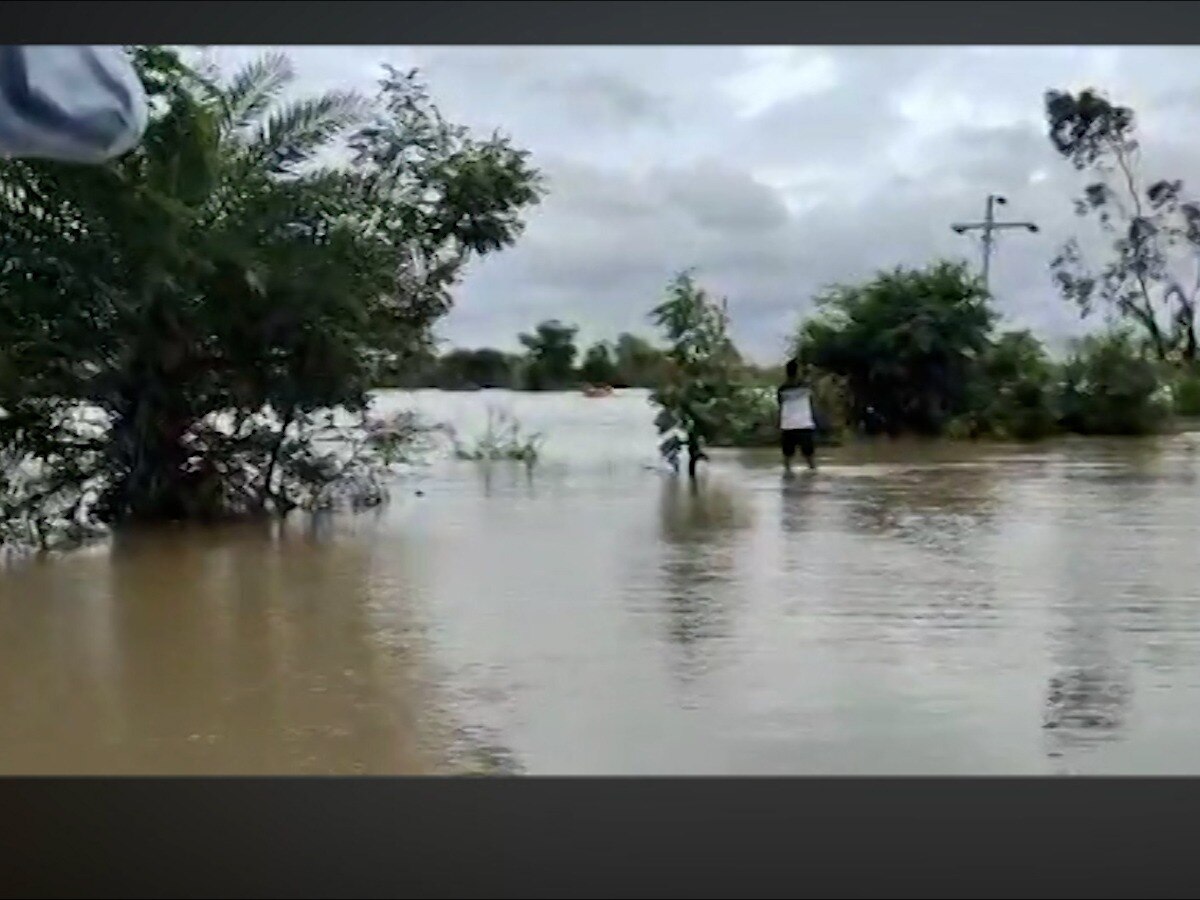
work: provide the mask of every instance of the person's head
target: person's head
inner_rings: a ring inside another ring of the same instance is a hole
[[[799,363],[797,359],[793,358],[787,361],[785,369],[786,378],[790,381],[796,381],[799,375]]]

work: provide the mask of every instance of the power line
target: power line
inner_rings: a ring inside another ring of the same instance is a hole
[[[976,230],[982,232],[982,276],[985,288],[990,294],[990,263],[995,241],[995,233],[1002,230],[1020,228],[1035,234],[1039,229],[1035,223],[1026,221],[1017,221],[1007,222],[997,221],[995,217],[995,206],[1008,204],[1003,196],[989,193],[986,203],[985,216],[983,222],[965,223],[956,223],[951,226],[956,233],[961,234]]]

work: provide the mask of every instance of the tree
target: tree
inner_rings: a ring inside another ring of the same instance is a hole
[[[617,337],[615,349],[615,361],[617,373],[613,386],[624,387],[656,387],[665,375],[666,358],[664,352],[647,341],[633,334],[623,333]]]
[[[533,334],[519,334],[520,343],[527,349],[526,370],[526,387],[535,391],[563,389],[573,383],[574,377],[574,362],[577,350],[574,340],[579,328],[565,324],[557,320],[548,320],[538,324]]]
[[[201,78],[168,49],[139,47],[134,58],[153,107],[142,145],[109,165],[85,167],[16,160],[0,162],[0,446],[18,468],[6,470],[1,503],[6,524],[24,516],[63,523],[94,516],[108,522],[234,515],[325,503],[338,485],[374,478],[372,445],[330,425],[338,409],[362,420],[380,368],[417,357],[430,343],[430,326],[450,308],[450,290],[468,259],[508,246],[521,231],[520,212],[540,196],[539,175],[501,135],[479,141],[440,115],[416,74],[387,69],[374,102],[344,92],[280,102],[293,74],[284,56],[268,55],[224,81]],[[340,145],[350,150],[350,162],[334,168],[318,164]]]
[[[580,377],[587,383],[597,385],[611,385],[618,380],[618,373],[614,358],[609,346],[606,342],[601,341],[589,347],[585,354],[579,372]]]
[[[492,348],[482,348],[477,350],[461,349],[451,350],[439,359],[435,379],[437,387],[451,390],[469,388],[512,388],[514,380],[514,360],[500,350]]]
[[[1064,428],[1081,434],[1136,435],[1154,433],[1169,415],[1169,404],[1162,391],[1155,364],[1144,357],[1129,331],[1117,331],[1088,337],[1077,343],[1062,372],[1061,414]]]
[[[1080,172],[1087,172],[1089,180],[1075,205],[1077,214],[1094,220],[1107,247],[1106,258],[1097,270],[1087,265],[1079,240],[1067,241],[1051,265],[1062,296],[1076,304],[1085,317],[1099,306],[1119,320],[1134,324],[1158,359],[1176,358],[1192,363],[1197,360],[1196,305],[1200,287],[1200,205],[1185,198],[1182,180],[1157,180],[1147,184],[1143,177],[1133,109],[1112,103],[1093,89],[1078,93],[1050,91],[1044,96],[1049,136],[1056,150]]]
[[[651,395],[651,401],[659,410],[655,423],[661,437],[660,453],[678,471],[681,451],[687,449],[689,477],[694,479],[698,462],[705,458],[704,445],[716,437],[722,422],[729,420],[731,409],[737,406],[744,388],[739,382],[740,360],[729,334],[729,320],[726,300],[717,301],[698,286],[690,270],[679,274],[668,286],[666,298],[651,311],[652,322],[662,330],[668,346],[666,353],[670,366],[664,378]]]
[[[842,378],[850,395],[852,421],[892,433],[907,431],[938,434],[952,418],[968,409],[968,387],[977,357],[988,347],[990,330],[995,317],[980,281],[968,275],[964,265],[943,262],[920,270],[896,269],[860,285],[834,287],[816,300],[821,314],[803,323],[794,343],[794,352],[802,363]]]
[[[1055,397],[1055,370],[1041,342],[1028,331],[1010,331],[1002,334],[990,343],[978,360],[978,365],[968,379],[968,411],[960,417],[970,437],[987,435],[1004,439],[1032,440],[1046,436],[1057,428]]]

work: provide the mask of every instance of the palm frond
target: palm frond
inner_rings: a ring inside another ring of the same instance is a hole
[[[361,96],[353,92],[331,92],[319,97],[298,101],[287,106],[272,115],[259,128],[249,147],[251,155],[263,161],[272,172],[288,172],[295,165],[311,158],[314,153],[329,143],[337,134],[360,120],[367,107]]]
[[[268,53],[248,64],[235,74],[225,92],[225,112],[224,125],[233,132],[250,125],[267,111],[280,92],[295,76],[289,59],[281,53]]]

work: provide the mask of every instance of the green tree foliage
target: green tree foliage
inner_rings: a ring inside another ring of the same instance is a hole
[[[614,387],[629,387],[652,388],[658,386],[665,376],[669,363],[664,352],[646,340],[630,333],[623,333],[618,336],[615,346],[615,361],[617,372]]]
[[[1057,429],[1056,394],[1056,370],[1041,343],[1029,331],[1012,331],[1001,334],[986,348],[969,380],[968,409],[953,426],[973,437],[988,436],[1003,439],[1032,440],[1046,436]]]
[[[525,370],[525,384],[528,389],[537,391],[562,389],[574,384],[574,363],[577,352],[575,337],[578,331],[576,326],[565,324],[557,320],[547,320],[537,325],[534,333],[518,335],[520,341],[527,351]]]
[[[613,385],[618,379],[618,371],[614,356],[607,342],[600,341],[594,344],[585,352],[579,371],[580,378],[586,383],[596,385]]]
[[[433,386],[445,390],[514,388],[518,360],[493,347],[476,349],[453,349],[438,359],[433,375]]]
[[[659,409],[656,425],[661,437],[660,450],[665,459],[678,470],[682,451],[687,450],[689,475],[694,477],[697,463],[704,458],[704,446],[715,439],[740,410],[757,407],[747,397],[748,386],[742,382],[743,369],[729,332],[727,302],[715,300],[697,284],[691,272],[685,270],[668,285],[666,298],[651,311],[652,322],[661,329],[666,342],[669,367],[663,380],[651,395],[651,402]]]
[[[1094,89],[1079,92],[1049,91],[1045,98],[1049,137],[1058,153],[1089,179],[1075,205],[1077,214],[1093,221],[1107,250],[1098,268],[1088,264],[1078,238],[1066,243],[1052,264],[1057,283],[1064,297],[1076,304],[1085,316],[1098,309],[1137,329],[1158,359],[1197,360],[1196,305],[1200,287],[1200,204],[1186,198],[1182,180],[1148,180],[1143,177],[1133,109],[1111,103]]]
[[[431,326],[450,306],[450,290],[469,258],[498,251],[521,233],[521,210],[538,200],[540,180],[523,153],[499,135],[481,140],[442,118],[416,74],[386,70],[373,101],[342,92],[283,102],[292,73],[285,57],[270,54],[223,81],[200,78],[166,48],[139,48],[134,56],[153,108],[143,144],[110,165],[86,167],[25,160],[0,161],[0,445],[10,462],[2,495],[6,522],[23,515],[79,519],[97,491],[96,513],[107,521],[232,515],[325,501],[335,485],[370,476],[370,465],[347,449],[367,444],[339,439],[328,410],[361,418],[383,362],[401,366],[429,348]],[[321,164],[342,146],[352,161],[333,169]]]
[[[1066,429],[1080,434],[1131,435],[1148,434],[1160,429],[1170,412],[1168,399],[1164,396],[1155,363],[1145,358],[1137,342],[1128,331],[1117,331],[1088,337],[1078,343],[1063,367],[1060,403],[1062,424]]]
[[[905,431],[938,434],[951,419],[968,411],[969,379],[981,354],[987,349],[994,315],[981,284],[958,264],[940,263],[921,270],[900,269],[879,275],[860,286],[836,286],[817,299],[820,314],[804,323],[793,347],[802,363],[842,379],[850,401],[849,415],[854,423],[894,433]]]
[[[1179,372],[1175,372],[1171,384],[1173,411],[1176,415],[1191,418],[1200,417],[1200,373],[1193,366]]]

